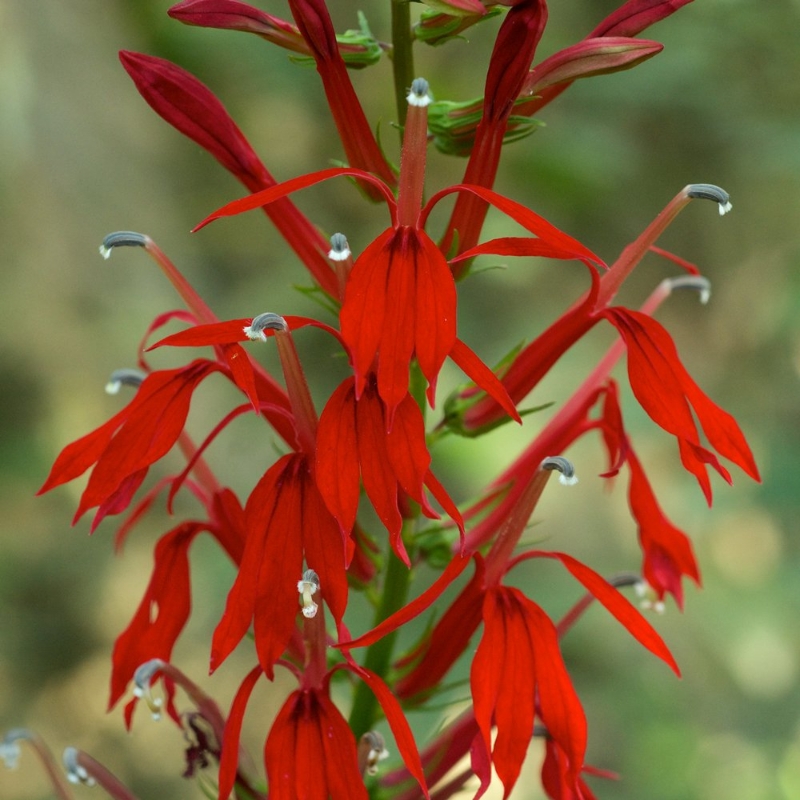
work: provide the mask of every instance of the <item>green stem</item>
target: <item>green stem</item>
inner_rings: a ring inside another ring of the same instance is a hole
[[[407,110],[407,94],[414,77],[414,71],[411,26],[410,4],[409,0],[391,0],[392,16],[392,34],[393,48],[392,52],[394,83],[398,121],[401,127],[405,125]]]
[[[404,606],[407,598],[411,579],[411,571],[390,549],[386,574],[381,600],[375,614],[374,627]],[[365,733],[371,729],[378,715],[378,702],[366,683],[360,682],[356,688],[349,723],[357,740]],[[388,672],[398,631],[394,631],[371,645],[367,650],[364,666],[372,672],[384,679]],[[415,519],[406,519],[403,526],[403,538],[407,543],[415,523]]]

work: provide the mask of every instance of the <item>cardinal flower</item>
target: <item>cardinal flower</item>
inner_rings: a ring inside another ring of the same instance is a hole
[[[397,407],[393,424],[388,432],[384,407],[377,393],[374,379],[369,382],[360,398],[356,399],[354,378],[348,378],[341,384],[328,401],[321,415],[317,434],[316,465],[317,485],[328,507],[345,531],[350,531],[355,523],[359,498],[359,475],[363,483],[365,491],[390,534],[392,547],[397,555],[408,564],[408,557],[401,537],[402,517],[398,502],[406,495],[419,504],[428,518],[439,518],[425,496],[426,487],[463,530],[463,523],[458,509],[430,470],[431,458],[426,445],[424,421],[420,409],[408,393]]]
[[[92,471],[75,516],[75,522],[89,509],[98,508],[92,524],[93,530],[106,515],[120,513],[126,509],[143,481],[151,465],[163,457],[177,441],[183,430],[194,390],[205,378],[216,372],[231,375],[220,363],[206,359],[199,359],[182,368],[157,371],[145,377],[134,397],[127,406],[94,431],[65,447],[57,459],[40,493],[75,479],[91,467]]]
[[[367,794],[363,779],[364,773],[384,756],[381,739],[369,733],[365,737],[370,744],[365,753],[359,753],[352,729],[330,698],[330,681],[335,671],[346,670],[368,685],[382,707],[408,771],[420,785],[423,795],[428,796],[419,755],[410,729],[398,702],[382,679],[367,669],[359,666],[345,653],[345,661],[327,669],[328,640],[325,628],[323,598],[330,608],[326,582],[312,570],[307,570],[296,587],[303,599],[302,656],[298,659],[281,661],[281,665],[293,673],[300,686],[287,698],[273,723],[265,744],[264,756],[270,799],[278,800],[366,800]],[[263,673],[259,665],[247,675],[234,699],[224,732],[219,785],[219,800],[228,800],[238,774],[240,731],[247,702],[258,679]],[[380,749],[372,754],[368,751],[377,745]]]
[[[196,230],[220,217],[233,215],[269,204],[294,191],[337,176],[356,176],[380,188],[392,215],[392,226],[381,234],[360,254],[348,276],[340,318],[342,337],[348,349],[354,371],[356,396],[361,397],[372,374],[377,378],[377,392],[387,407],[387,422],[390,427],[396,410],[409,391],[409,367],[414,359],[428,383],[428,399],[433,405],[437,376],[448,355],[514,419],[519,417],[496,377],[456,335],[456,288],[448,261],[423,228],[432,209],[439,200],[454,192],[472,193],[517,220],[546,249],[561,258],[575,258],[601,263],[595,254],[533,212],[489,190],[464,184],[444,189],[433,196],[421,209],[427,139],[426,109],[430,99],[427,82],[417,78],[409,95],[409,112],[405,128],[401,161],[399,195],[396,202],[388,187],[366,172],[350,169],[330,169],[293,179],[279,186],[233,202],[215,212],[198,225]]]
[[[480,766],[493,763],[508,796],[517,780],[533,733],[534,721],[538,716],[566,759],[569,782],[576,792],[581,781],[587,737],[585,717],[560,653],[556,628],[544,611],[517,589],[502,586],[502,579],[516,565],[529,558],[557,559],[641,644],[678,672],[677,665],[660,636],[629,601],[593,570],[562,552],[529,551],[517,557],[512,555],[553,469],[561,472],[567,481],[575,477],[571,464],[565,459],[558,457],[545,459],[506,517],[486,557],[475,555],[476,574],[415,653],[411,670],[396,688],[402,697],[432,689],[459,656],[482,621],[485,629],[469,674],[476,720],[480,734],[473,744],[473,768],[478,775],[488,771]],[[456,556],[440,578],[422,595],[368,633],[340,646],[349,649],[371,643],[425,610],[463,570],[470,559]]]

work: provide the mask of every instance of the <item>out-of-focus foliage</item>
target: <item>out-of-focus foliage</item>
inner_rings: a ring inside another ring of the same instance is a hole
[[[763,469],[763,486],[718,487],[714,511],[708,512],[693,481],[679,469],[673,445],[629,404],[637,437],[665,509],[693,536],[704,572],[705,590],[690,591],[685,615],[670,607],[660,626],[685,672],[681,684],[612,631],[612,623],[591,613],[565,640],[565,654],[590,717],[590,761],[625,774],[624,783],[597,787],[600,797],[661,800],[762,800],[800,797],[800,608],[797,468],[800,451],[800,91],[799,4],[794,0],[698,0],[647,34],[666,45],[663,53],[632,71],[578,83],[539,116],[545,126],[507,151],[498,188],[533,208],[610,260],[684,184],[717,182],[732,194],[734,213],[720,220],[713,208],[695,203],[660,243],[699,264],[715,286],[709,307],[678,295],[660,312],[699,385],[740,419]],[[115,560],[109,522],[88,540],[86,522],[69,529],[78,489],[68,487],[39,500],[32,497],[59,448],[113,414],[120,401],[101,392],[110,370],[133,364],[136,344],[153,315],[179,304],[168,285],[141,253],[119,252],[106,264],[96,253],[103,234],[122,228],[148,232],[180,266],[223,318],[262,312],[303,313],[311,300],[285,287],[306,279],[263,218],[251,214],[190,236],[191,225],[242,189],[208,157],[157,119],[139,97],[115,58],[118,49],[139,50],[175,60],[214,88],[279,179],[323,167],[342,156],[313,69],[291,64],[284,53],[251,36],[183,27],[165,16],[170,3],[159,0],[47,0],[0,5],[0,223],[4,257],[0,359],[0,727],[33,726],[56,748],[77,744],[108,763],[144,797],[198,797],[198,787],[180,781],[181,744],[174,729],[141,718],[128,737],[118,711],[104,717],[110,643],[132,614],[149,575],[152,541],[169,523],[155,517]],[[571,266],[519,263],[473,276],[461,288],[461,320],[476,319],[462,332],[467,341],[480,342],[479,306],[490,296],[506,339],[538,333],[581,289],[586,275]],[[607,572],[636,568],[635,532],[625,512],[623,486],[608,495],[591,476],[603,470],[598,449],[585,445],[573,454],[584,479],[566,507],[555,491],[540,512],[571,553]],[[483,60],[466,48],[488,54],[492,21],[440,49],[419,48],[417,68],[440,99],[465,100],[481,93]],[[207,632],[219,616],[233,572],[202,542],[195,618],[177,653],[183,668],[200,680],[207,673]],[[344,228],[356,252],[385,224],[382,209],[366,209],[353,188],[338,184],[309,190],[297,201],[328,233]],[[455,440],[441,447],[443,478],[461,500],[491,477],[518,444],[511,429],[487,440],[479,460],[466,463]],[[615,0],[554,1],[541,58],[581,37],[617,4]],[[209,453],[248,487],[250,461],[262,468],[274,454],[246,420]],[[391,76],[385,63],[353,76],[371,120],[381,119],[381,137],[396,159],[391,98],[374,90]],[[539,390],[531,405],[564,398],[585,365],[600,354],[612,335],[600,329]],[[0,772],[0,796],[43,799],[48,790],[27,755],[16,774]],[[516,579],[539,583],[555,614],[575,599],[565,581],[539,564]],[[629,303],[645,295],[670,269],[653,256],[625,290]],[[242,656],[205,685],[226,707],[247,663]],[[429,186],[458,181],[463,161],[434,156]],[[356,27],[356,4],[338,0],[333,14],[339,28]],[[191,418],[201,432],[216,420],[212,388],[207,407],[195,406]],[[386,38],[387,9],[363,6],[375,36]],[[311,372],[328,357],[308,336],[303,356]],[[280,686],[262,700],[267,715],[282,696]]]

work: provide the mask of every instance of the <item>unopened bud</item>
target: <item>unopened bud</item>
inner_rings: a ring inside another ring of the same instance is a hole
[[[578,483],[573,464],[568,459],[558,456],[546,457],[541,463],[540,468],[543,470],[556,470],[560,473],[559,480],[562,485],[574,485]]]
[[[297,588],[301,596],[302,613],[307,618],[312,618],[316,616],[318,609],[318,604],[313,601],[312,597],[320,587],[319,577],[314,570],[308,569],[303,574],[302,579],[298,581]]]
[[[255,317],[249,326],[244,326],[243,331],[249,339],[254,340],[266,341],[267,337],[264,330],[288,331],[288,326],[284,318],[277,314],[269,312],[265,312]]]

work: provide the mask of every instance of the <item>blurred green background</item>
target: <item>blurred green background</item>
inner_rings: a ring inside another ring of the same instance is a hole
[[[800,326],[800,225],[800,1],[698,0],[642,35],[664,43],[664,53],[632,71],[580,82],[539,115],[547,127],[508,149],[496,188],[530,206],[610,261],[687,182],[717,182],[731,193],[735,211],[721,220],[711,203],[690,205],[659,244],[699,264],[715,288],[707,308],[688,295],[675,296],[659,311],[697,383],[741,421],[761,466],[764,482],[755,486],[737,472],[733,489],[716,482],[714,510],[709,512],[693,479],[680,469],[674,444],[625,398],[629,428],[667,514],[693,537],[705,579],[702,593],[689,585],[684,615],[673,606],[656,622],[684,670],[680,683],[596,608],[565,640],[564,651],[590,719],[590,763],[622,773],[619,783],[594,782],[599,797],[626,800],[761,800],[800,797],[800,549],[796,532],[798,501]],[[140,712],[131,734],[124,733],[120,710],[105,715],[110,645],[129,620],[148,581],[153,543],[172,523],[159,511],[134,532],[121,558],[112,553],[113,519],[89,539],[87,519],[70,529],[81,483],[34,498],[58,450],[109,417],[123,402],[101,391],[112,369],[134,364],[137,341],[155,314],[180,305],[168,284],[141,251],[118,251],[107,264],[96,252],[103,235],[118,228],[147,232],[171,256],[222,318],[316,311],[308,298],[289,287],[309,281],[262,216],[253,213],[189,235],[192,225],[243,189],[210,158],[156,117],[139,96],[116,59],[120,48],[171,58],[213,88],[279,180],[326,166],[341,155],[316,74],[254,36],[185,27],[168,19],[164,0],[5,0],[0,6],[0,227],[4,262],[0,367],[0,730],[27,724],[41,733],[58,754],[67,744],[82,747],[103,761],[143,797],[198,798],[198,786],[180,780],[182,743],[177,730]],[[582,290],[586,276],[572,265],[517,262],[475,276],[461,286],[460,330],[488,361],[542,329]],[[610,493],[593,477],[604,468],[597,441],[587,441],[571,452],[583,481],[569,494],[549,489],[537,515],[536,535],[607,573],[638,568],[635,529],[626,509],[624,481]],[[174,659],[226,707],[252,659],[244,645],[212,679],[206,677],[208,640],[234,573],[209,542],[194,545],[195,612]],[[534,433],[541,420],[532,418],[523,434],[510,429],[476,443],[447,440],[435,455],[438,473],[459,502],[480,490]],[[417,50],[417,68],[441,100],[479,96],[496,21],[443,48]],[[327,233],[343,229],[357,253],[387,223],[384,209],[366,206],[351,185],[336,183],[305,191],[296,201]],[[210,450],[209,459],[243,495],[273,458],[272,440],[254,420],[241,420]],[[617,0],[554,1],[537,60],[582,37],[618,4]],[[532,400],[562,402],[613,338],[600,327],[555,369]],[[352,76],[371,121],[378,122],[389,154],[397,156],[387,62]],[[576,587],[553,567],[536,565],[513,575],[550,613],[559,614],[579,595]],[[323,337],[297,337],[321,403],[342,368]],[[0,771],[0,797],[36,800],[51,795],[29,751],[16,772]],[[193,406],[189,425],[199,439],[229,407],[233,394],[210,381]],[[258,690],[246,725],[254,753],[259,753],[266,720],[292,684],[281,677],[278,688]],[[622,300],[636,306],[670,270],[650,256],[625,288]],[[430,189],[458,181],[464,162],[431,153]],[[387,2],[361,4],[378,38],[388,38]],[[538,763],[534,752],[513,797],[537,799]],[[341,0],[332,7],[338,30],[355,26],[357,5]],[[489,219],[486,235],[517,232],[498,215]],[[440,396],[461,377],[448,367]],[[155,365],[177,364],[175,354],[158,354]],[[272,1],[263,8],[286,17],[285,4]]]

